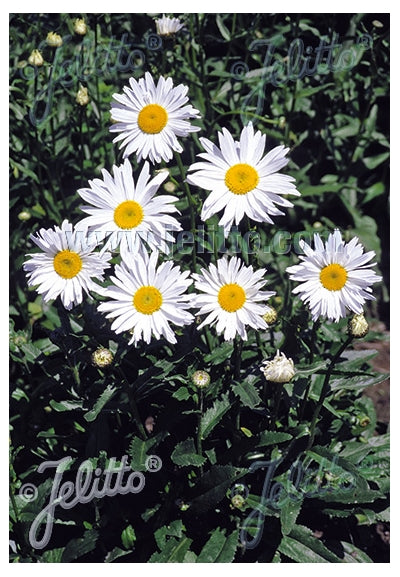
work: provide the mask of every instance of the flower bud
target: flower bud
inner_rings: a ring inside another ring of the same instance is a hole
[[[273,360],[269,361],[264,361],[261,370],[264,374],[265,378],[269,381],[279,383],[288,383],[292,379],[295,374],[295,370],[294,365],[292,359],[286,357],[284,353],[280,353],[278,350]]]
[[[99,347],[92,355],[92,361],[94,365],[100,368],[103,368],[109,366],[113,361],[113,355],[109,349],[103,347]]]
[[[28,63],[33,66],[38,67],[42,66],[44,62],[44,61],[43,57],[41,53],[38,49],[34,49],[31,53],[28,59]]]
[[[84,19],[82,19],[77,18],[74,22],[74,32],[79,35],[84,36],[87,32],[87,26]]]
[[[208,372],[201,370],[199,370],[194,372],[192,376],[192,380],[193,384],[200,388],[204,388],[207,387],[210,383],[210,376]]]
[[[18,219],[22,221],[26,221],[30,219],[32,215],[31,214],[29,211],[23,210],[25,211],[21,211],[18,215]]]
[[[172,181],[167,181],[164,185],[163,187],[166,192],[170,193],[174,193],[177,187],[176,186]]]
[[[238,494],[235,494],[231,499],[231,504],[232,508],[242,509],[244,507],[246,500],[242,495]]]
[[[80,87],[76,95],[76,101],[81,107],[86,106],[89,102],[90,100],[87,87],[80,85]]]
[[[268,325],[272,325],[277,322],[278,316],[276,309],[270,306],[269,305],[267,312],[263,315],[263,319]]]
[[[63,43],[62,37],[58,34],[54,32],[49,32],[46,39],[48,46],[55,48],[60,47]]]
[[[169,37],[175,34],[184,27],[184,23],[183,25],[178,18],[174,18],[166,17],[164,14],[162,18],[155,21],[157,34],[161,36]]]
[[[348,331],[351,336],[355,338],[362,338],[367,335],[369,331],[369,327],[368,323],[365,318],[363,313],[359,314],[356,314],[349,320],[348,325]]]

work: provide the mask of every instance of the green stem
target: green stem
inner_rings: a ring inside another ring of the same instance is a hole
[[[236,380],[240,378],[241,362],[241,358],[243,345],[243,341],[237,334],[234,343],[234,352],[233,356],[234,360],[234,379]]]
[[[274,402],[273,412],[271,426],[271,430],[274,431],[276,427],[276,421],[278,417],[279,409],[282,397],[283,389],[283,384],[277,383],[273,384],[279,388],[275,391],[274,398],[273,402]]]
[[[310,438],[308,443],[307,450],[310,449],[313,444],[315,435],[315,430],[318,418],[324,402],[329,390],[329,381],[334,368],[337,361],[340,357],[343,352],[351,342],[353,338],[351,335],[346,340],[341,346],[333,357],[326,372],[319,399],[313,415],[310,427]]]
[[[203,456],[202,449],[201,427],[201,424],[203,412],[203,408],[204,400],[203,395],[203,391],[200,387],[199,392],[199,411],[198,415],[197,432],[197,449],[198,455],[202,457]],[[201,465],[201,474],[203,473],[203,469]]]
[[[179,153],[175,152],[174,154],[180,173],[182,181],[182,185],[184,189],[188,201],[190,216],[190,223],[191,231],[193,235],[193,245],[192,256],[193,272],[196,272],[196,256],[195,245],[196,219],[195,214],[194,201],[188,184],[186,181],[186,176],[185,169],[183,165],[181,157]]]
[[[143,440],[147,440],[147,436],[141,420],[141,419],[131,385],[128,380],[123,370],[119,367],[118,369],[122,377],[128,397],[131,410],[138,430]]]

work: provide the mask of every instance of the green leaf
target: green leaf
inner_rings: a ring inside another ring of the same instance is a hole
[[[188,438],[188,439],[179,443],[175,448],[171,456],[171,460],[178,466],[199,466],[203,465],[207,458],[197,454],[195,444],[193,438]]]
[[[224,342],[219,346],[215,347],[212,353],[205,356],[204,359],[205,364],[216,365],[220,364],[224,362],[232,357],[233,349],[233,344],[229,342]]]
[[[82,401],[70,401],[66,400],[62,401],[56,401],[52,398],[49,402],[50,406],[57,412],[63,412],[80,409],[82,408]]]
[[[216,400],[211,408],[210,408],[202,415],[200,425],[200,433],[203,440],[207,438],[207,437],[219,422],[222,418],[229,410],[232,407],[228,398],[228,393],[222,396],[220,400]]]
[[[185,557],[187,553],[192,542],[192,540],[187,537],[183,537],[179,542],[175,539],[171,539],[167,541],[165,546],[161,552],[156,552],[152,555],[148,561],[150,563],[180,563],[184,562]]]
[[[292,439],[292,435],[288,433],[272,431],[263,431],[260,435],[255,447],[263,447],[287,441]]]
[[[389,152],[385,152],[378,155],[371,157],[363,157],[362,159],[366,167],[370,170],[374,170],[378,166],[388,159],[390,154]]]
[[[262,401],[257,390],[251,380],[258,378],[251,374],[249,377],[240,383],[238,382],[233,384],[231,387],[234,394],[240,398],[241,403],[245,406],[250,408],[254,408],[259,405]]]
[[[219,527],[214,530],[209,539],[198,556],[196,562],[199,563],[230,563],[233,561],[239,541],[239,533],[237,530],[227,537],[225,537],[225,529],[220,529]]]
[[[136,539],[136,535],[132,525],[128,525],[122,532],[121,537],[121,541],[125,549],[132,549],[134,543],[135,543]]]
[[[161,551],[164,548],[168,540],[167,537],[176,537],[180,540],[182,538],[185,530],[185,528],[181,519],[173,521],[169,524],[157,529],[154,536],[157,544]]]
[[[84,537],[73,539],[69,541],[63,553],[61,561],[63,563],[69,563],[93,550],[95,548],[98,537],[98,532],[94,530],[84,532]]]
[[[226,27],[223,22],[220,14],[217,14],[216,17],[216,22],[219,30],[222,36],[226,41],[230,41],[230,35],[229,31]]]
[[[341,191],[346,185],[342,183],[336,183],[331,183],[319,185],[307,185],[301,187],[301,193],[302,197],[309,196],[318,196],[325,193],[336,193]]]
[[[187,387],[180,387],[178,390],[173,393],[172,397],[175,398],[180,401],[189,399],[191,395]]]
[[[303,503],[303,499],[295,500],[288,497],[286,491],[283,491],[282,498],[284,500],[281,509],[281,515],[280,515],[282,531],[283,535],[289,535],[291,532],[294,526],[301,509]]]
[[[310,96],[319,92],[325,90],[329,87],[334,86],[334,84],[332,83],[326,83],[328,84],[324,84],[314,87],[309,87],[302,89],[297,92],[296,93],[296,99]]]
[[[199,495],[192,499],[191,504],[191,509],[197,512],[204,512],[212,508],[223,499],[226,497],[226,491],[230,488],[233,483],[243,476],[248,473],[248,469],[237,468],[229,465],[213,465],[201,478],[193,490]]]
[[[312,535],[312,531],[305,526],[295,525],[289,536],[284,536],[278,548],[281,553],[299,563],[342,563],[343,561],[331,551],[319,540]]]
[[[388,378],[389,374],[379,373],[374,376],[352,376],[344,377],[337,379],[332,379],[330,383],[330,387],[332,391],[342,390],[346,389],[350,389],[360,391],[370,386],[378,384],[384,381]]]
[[[131,468],[135,471],[146,471],[146,460],[148,456],[148,451],[153,447],[158,445],[168,434],[167,432],[161,432],[155,436],[145,440],[143,440],[138,437],[134,437],[131,442],[129,448],[128,453],[131,458],[131,463],[130,461]]]
[[[373,563],[372,559],[368,555],[352,544],[342,541],[341,542],[341,546],[342,544],[345,554],[345,562],[371,563]]]
[[[106,389],[102,392],[100,396],[96,401],[92,410],[85,414],[84,417],[86,421],[91,422],[95,420],[100,412],[107,403],[114,395],[117,389],[117,388],[110,385],[107,385]]]
[[[131,551],[127,551],[122,549],[116,546],[113,550],[108,553],[104,560],[105,563],[111,563],[115,560],[123,556],[125,556],[131,553]]]
[[[64,547],[60,547],[62,548],[58,548],[50,550],[45,551],[41,557],[41,562],[44,563],[61,563],[62,559],[63,553],[65,549]]]

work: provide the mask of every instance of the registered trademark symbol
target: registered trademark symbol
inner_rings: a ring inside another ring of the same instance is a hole
[[[145,462],[145,467],[148,472],[158,472],[162,467],[162,462],[161,458],[155,455],[152,455],[148,456]]]

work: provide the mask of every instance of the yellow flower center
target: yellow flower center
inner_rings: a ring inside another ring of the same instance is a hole
[[[70,279],[74,277],[79,273],[82,268],[82,261],[80,256],[75,252],[67,250],[63,250],[56,254],[53,261],[54,271],[60,276],[65,279]]]
[[[166,110],[161,106],[157,104],[150,104],[143,107],[138,116],[138,123],[139,127],[144,133],[151,134],[156,134],[162,131],[166,125],[168,120],[168,115]]]
[[[320,275],[320,280],[323,286],[327,289],[331,291],[336,291],[342,289],[346,283],[347,279],[347,273],[344,267],[338,264],[334,263],[326,266],[321,270]]]
[[[143,286],[136,291],[133,298],[133,304],[137,311],[143,314],[150,315],[157,311],[161,308],[163,300],[161,292],[153,286]]]
[[[218,297],[218,301],[222,309],[228,312],[235,312],[243,306],[246,300],[246,294],[243,288],[235,283],[225,285],[219,290]]]
[[[143,210],[140,204],[135,201],[131,200],[127,200],[118,205],[114,212],[114,221],[119,228],[124,229],[131,229],[136,227],[142,222],[144,215]]]
[[[259,176],[256,170],[250,165],[243,163],[239,163],[229,168],[225,176],[225,183],[229,190],[235,194],[239,195],[246,194],[257,186],[259,180]]]

